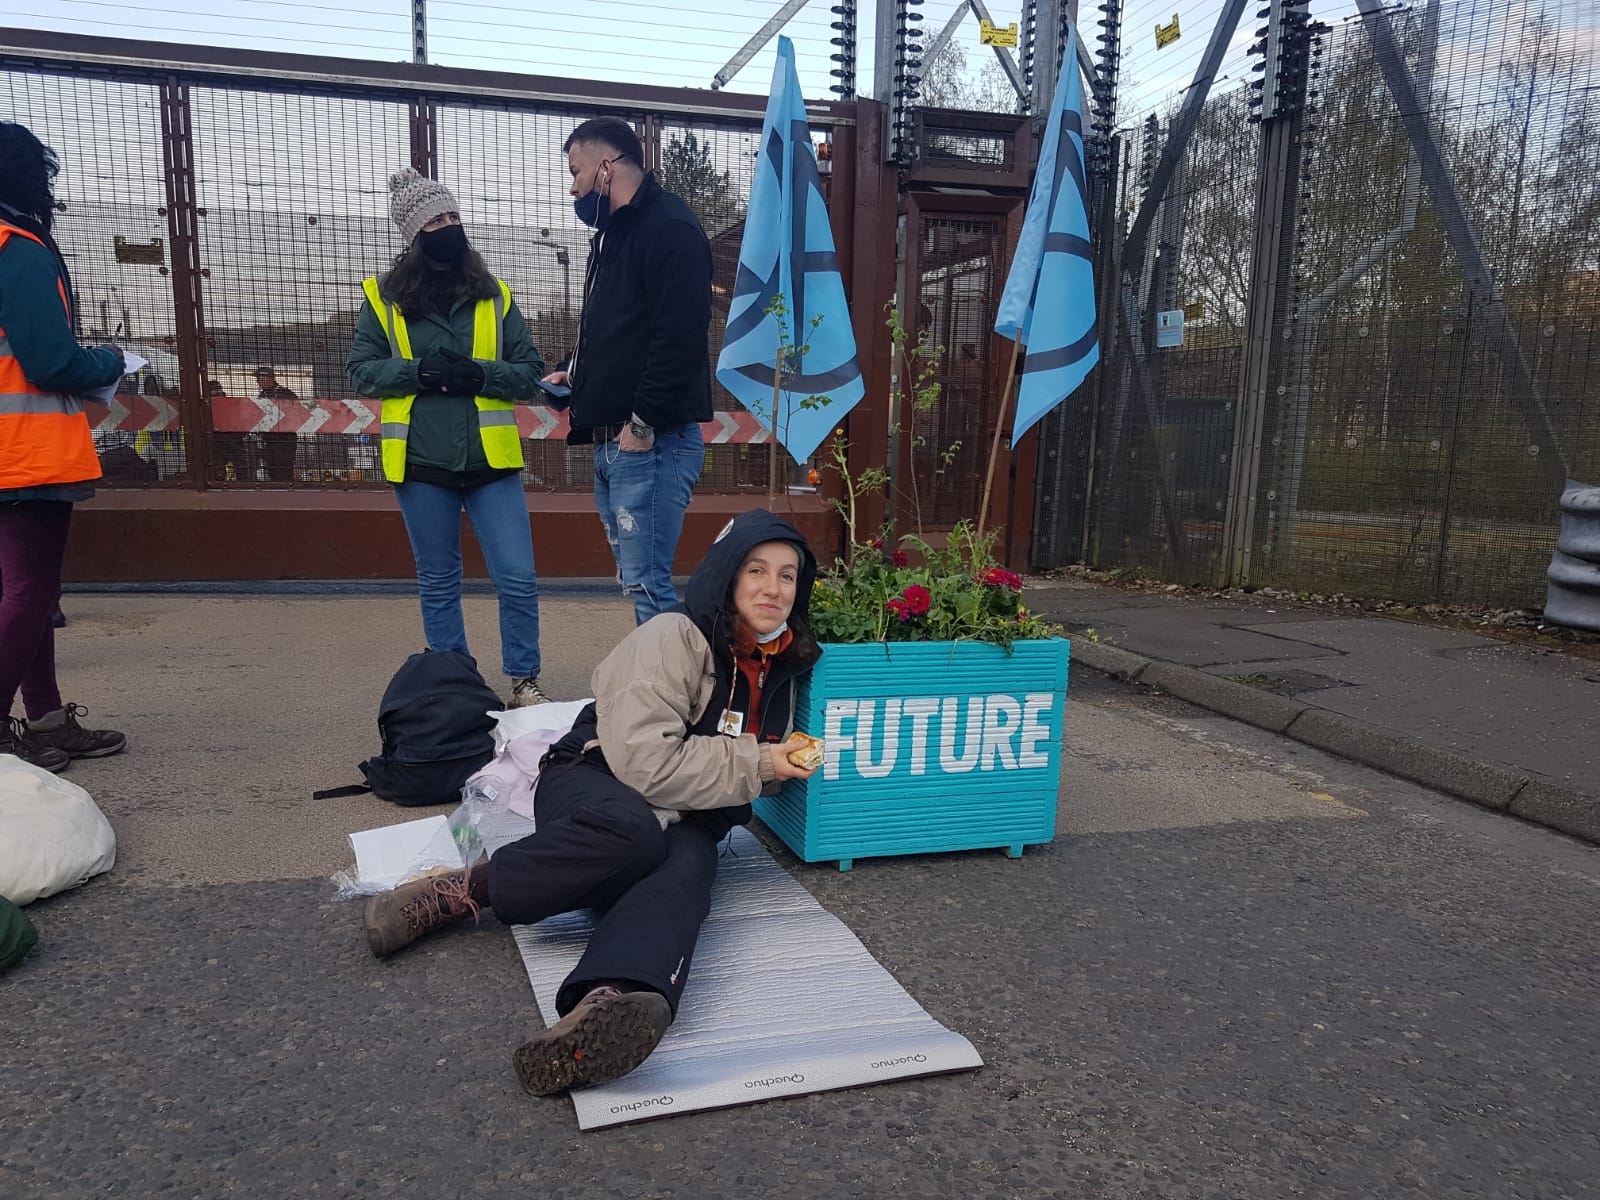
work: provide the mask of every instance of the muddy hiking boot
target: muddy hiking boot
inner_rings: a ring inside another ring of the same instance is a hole
[[[630,1073],[646,1060],[660,1042],[673,1018],[668,999],[653,990],[622,992],[609,986],[591,990],[566,1017],[530,1038],[514,1052],[513,1065],[523,1089],[534,1095],[546,1095],[577,1087],[606,1083]]]
[[[30,764],[54,773],[64,770],[72,761],[69,754],[41,741],[30,733],[25,722],[20,719],[8,716],[0,719],[0,753],[13,755]]]
[[[28,723],[28,733],[35,740],[67,755],[72,759],[106,757],[123,751],[128,743],[126,735],[117,731],[85,729],[77,718],[87,714],[88,709],[76,704],[69,704],[43,718]]]
[[[539,686],[537,675],[528,677],[513,679],[510,707],[514,709],[540,704],[550,703],[551,699]]]
[[[424,935],[470,916],[477,920],[482,906],[473,898],[467,872],[458,871],[447,874],[428,876],[372,897],[366,903],[363,920],[370,948],[377,958],[388,957]]]

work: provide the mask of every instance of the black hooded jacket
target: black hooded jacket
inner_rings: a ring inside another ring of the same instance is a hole
[[[786,541],[796,546],[801,560],[794,604],[788,622],[794,637],[789,647],[775,659],[762,693],[762,727],[756,735],[763,742],[782,742],[794,715],[795,683],[821,656],[809,629],[809,604],[817,572],[816,560],[801,534],[789,521],[766,510],[751,510],[733,519],[717,538],[688,581],[683,599],[674,611],[690,616],[712,649],[716,670],[716,695],[730,697],[724,707],[740,712],[750,711],[746,682],[734,665],[731,595],[736,573],[747,556],[761,543]],[[691,732],[697,734],[716,733],[722,709],[714,705]]]
[[[809,604],[817,563],[797,529],[784,519],[766,511],[751,511],[731,521],[693,573],[678,609],[659,615],[631,632],[597,667],[592,678],[596,702],[580,716],[565,746],[603,760],[611,773],[659,809],[736,811],[759,793],[775,786],[768,744],[784,741],[795,715],[796,685],[821,654],[808,630]],[[794,638],[772,662],[762,689],[759,728],[743,728],[742,715],[749,712],[748,682],[736,668],[731,593],[739,567],[754,547],[773,540],[792,543],[800,552],[801,566],[789,622]],[[723,715],[741,713],[740,728],[723,732]]]
[[[695,214],[681,198],[663,188],[649,173],[631,201],[614,212],[607,230],[594,236],[585,280],[578,342],[568,364],[572,379],[570,443],[591,442],[594,428],[622,425],[635,413],[646,423],[662,431],[712,419],[709,335],[713,265],[709,242]]]

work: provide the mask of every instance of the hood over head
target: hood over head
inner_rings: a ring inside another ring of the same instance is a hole
[[[726,642],[730,631],[718,628],[730,603],[732,585],[739,567],[755,547],[766,542],[783,541],[795,545],[800,555],[800,572],[789,622],[809,627],[809,606],[817,571],[816,559],[799,530],[785,518],[766,510],[751,510],[737,516],[723,529],[689,579],[678,609],[692,619],[714,647]]]

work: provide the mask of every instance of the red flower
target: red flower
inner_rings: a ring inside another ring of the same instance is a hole
[[[931,606],[931,595],[927,588],[914,584],[908,586],[903,593],[905,607],[913,616],[923,616],[928,612]]]
[[[891,562],[894,567],[899,568],[907,567],[909,564],[909,557],[907,553],[900,550],[895,550],[890,556]]]
[[[905,600],[900,598],[892,598],[886,602],[886,608],[897,616],[903,622],[908,620],[910,615]]]
[[[1015,591],[1020,591],[1023,585],[1020,575],[1000,567],[992,567],[982,577],[981,582],[990,586],[1005,587]]]
[[[869,544],[869,548],[877,550],[882,550],[884,547],[884,540],[880,537],[874,537]]]

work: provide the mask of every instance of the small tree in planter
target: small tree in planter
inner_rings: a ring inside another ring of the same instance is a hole
[[[887,485],[887,475],[875,470],[853,477],[843,436],[836,436],[828,453],[845,486],[838,507],[845,522],[849,554],[820,575],[813,593],[810,618],[825,653],[799,691],[797,725],[827,742],[827,762],[809,781],[790,781],[778,797],[758,800],[757,814],[806,861],[835,860],[846,870],[857,857],[1001,847],[1013,856],[1054,836],[1069,646],[1056,627],[1027,612],[1020,578],[993,559],[994,534],[978,534],[967,520],[957,524],[939,548],[919,535],[859,537],[856,520],[858,498]],[[912,405],[937,402],[938,392],[912,356],[901,386],[913,388]]]

